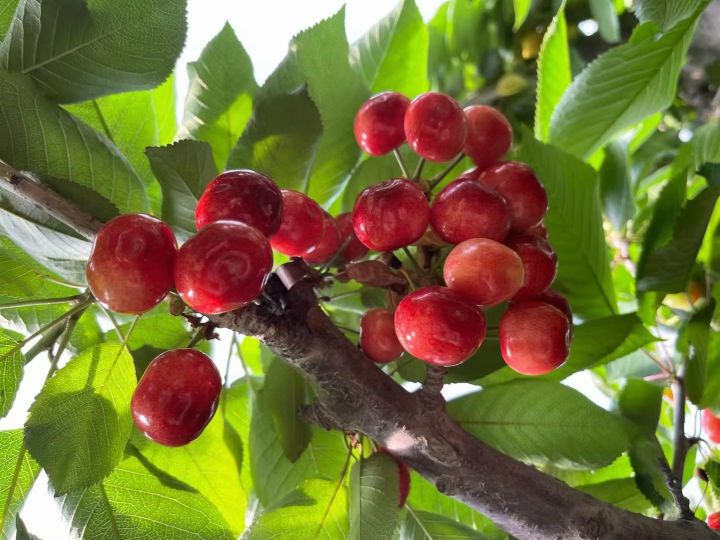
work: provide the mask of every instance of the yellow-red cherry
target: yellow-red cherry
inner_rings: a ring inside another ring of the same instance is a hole
[[[354,122],[354,132],[357,143],[364,151],[373,156],[383,155],[401,146],[405,142],[404,121],[405,114],[410,102],[408,98],[396,92],[383,92],[372,97],[363,104],[356,114]]]
[[[436,162],[448,162],[462,152],[467,130],[465,114],[456,101],[448,95],[438,92],[427,92],[415,98],[410,104],[405,114],[404,125],[405,136],[409,145],[415,153],[424,158]]]
[[[497,161],[507,153],[512,143],[512,127],[504,115],[496,109],[485,105],[472,105],[464,109],[467,122],[467,136],[463,152],[472,159],[481,170]]]
[[[352,212],[347,212],[337,216],[336,219],[340,232],[341,238],[341,246],[345,246],[341,253],[344,260],[349,262],[361,259],[369,252],[368,248],[358,240],[354,232],[352,222]]]
[[[373,361],[379,363],[388,363],[400,358],[404,350],[397,337],[394,321],[394,314],[391,310],[383,308],[374,308],[367,311],[360,320],[360,346],[364,353]]]
[[[282,190],[283,202],[283,213],[280,227],[276,234],[269,240],[274,249],[291,257],[300,257],[320,242],[325,224],[324,210],[313,200],[304,194],[293,190]]]
[[[523,262],[524,274],[523,285],[512,298],[513,301],[520,301],[532,299],[548,289],[554,280],[557,272],[557,257],[551,247],[544,239],[532,235],[523,234],[515,235],[508,239],[507,245],[517,252]]]
[[[303,259],[311,264],[321,264],[330,261],[336,254],[340,247],[341,241],[340,230],[334,218],[324,211],[324,219],[323,230],[319,242],[302,255]]]

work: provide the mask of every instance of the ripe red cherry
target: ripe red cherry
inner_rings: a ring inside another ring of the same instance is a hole
[[[704,409],[702,416],[702,424],[703,430],[711,441],[717,444],[720,444],[720,417],[715,416],[710,409]]]
[[[415,153],[428,160],[439,162],[450,161],[462,151],[466,136],[466,118],[461,108],[453,98],[445,94],[437,92],[427,92],[414,99],[410,104],[405,114],[404,129],[408,143]]]
[[[507,365],[517,372],[526,375],[539,375],[547,373],[558,367],[568,358],[570,340],[570,325],[568,320],[560,310],[544,302],[531,301],[512,304],[499,320],[499,338],[502,356]]]
[[[540,223],[528,229],[525,233],[544,239],[548,239],[548,233],[546,225],[542,221]]]
[[[431,286],[416,290],[404,298],[399,304],[395,313],[395,327],[398,339],[406,351],[415,357],[435,366],[452,366],[460,364],[472,356],[484,340],[486,329],[485,318],[479,308],[472,304],[460,295],[445,287]]]
[[[416,241],[424,234],[429,222],[429,205],[426,197],[416,183],[403,179],[394,179],[367,188],[357,198],[353,211],[353,228],[356,236],[367,248],[379,251],[391,251],[411,244]]]
[[[207,315],[223,313],[243,307],[257,298],[260,294],[273,264],[272,251],[266,238],[256,229],[243,223],[234,221],[219,221],[206,226],[180,248],[175,269],[175,282],[177,290],[183,301],[194,310]]]
[[[708,527],[714,530],[720,530],[720,512],[715,512],[708,515],[706,521]]]
[[[483,105],[475,105],[464,108],[464,112],[467,119],[467,136],[463,152],[477,164],[478,168],[482,169],[494,163],[506,154],[512,143],[512,128],[504,115],[494,108]]]
[[[210,223],[222,220],[231,220],[243,222],[254,227],[267,237],[271,236],[278,230],[281,220],[283,203],[281,191],[269,177],[250,170],[231,170],[221,174],[209,183],[198,202],[195,212],[196,227],[199,230]]]
[[[355,137],[358,144],[364,151],[373,156],[383,155],[401,146],[405,140],[404,125],[404,119],[406,111],[410,103],[409,99],[401,94],[394,92],[385,92],[376,95],[367,100],[358,111],[355,117],[354,126]]]
[[[352,222],[352,212],[339,214],[336,219],[340,231],[341,239],[341,245],[346,245],[341,254],[345,261],[351,262],[363,258],[368,252],[368,248],[358,240],[354,232]]]
[[[402,354],[404,350],[396,335],[394,321],[394,314],[391,310],[380,308],[374,308],[367,311],[360,320],[360,345],[364,353],[376,363],[388,363],[398,359]]]
[[[326,263],[334,257],[340,247],[341,239],[339,228],[334,218],[325,212],[324,217],[323,231],[320,238],[319,242],[301,256],[310,264],[319,264]]]
[[[518,253],[523,263],[524,273],[523,285],[512,298],[513,301],[520,301],[532,299],[546,290],[554,281],[557,271],[557,257],[548,243],[543,239],[529,235],[515,235],[508,240],[507,245]]]
[[[278,231],[270,240],[272,247],[281,253],[293,257],[299,257],[312,248],[320,241],[325,221],[324,213],[322,209],[315,201],[303,194],[292,190],[282,190],[283,202],[283,213],[280,227]]]
[[[399,507],[403,507],[409,494],[411,477],[410,475],[410,471],[407,465],[383,447],[378,447],[378,453],[390,456],[396,463],[398,467]]]
[[[479,177],[479,181],[493,189],[506,198],[510,207],[511,217],[511,227],[514,231],[523,232],[539,223],[547,212],[547,194],[530,167],[522,163],[514,162],[503,162],[489,167],[483,171]]]
[[[149,438],[160,444],[167,446],[181,446],[187,444],[199,436],[212,418],[216,410],[221,390],[221,377],[211,359],[203,353],[193,349],[179,349],[168,351],[159,355],[149,365],[137,386],[131,399],[131,409],[135,425]]]
[[[114,218],[103,226],[95,237],[86,271],[89,288],[97,300],[107,308],[118,313],[137,314],[147,311],[161,302],[173,286],[173,272],[177,251],[177,244],[171,228],[159,219],[143,214],[129,214]]]
[[[534,300],[543,302],[552,305],[558,309],[567,317],[568,321],[572,323],[573,318],[571,308],[566,298],[552,289],[548,289],[533,299]]]
[[[496,193],[488,189],[475,180],[460,178],[447,185],[434,199],[431,209],[430,218],[431,225],[441,238],[449,243],[456,244],[472,238],[489,238],[500,242],[504,241],[508,233],[510,225],[510,214],[508,206],[504,198]]]
[[[459,244],[449,254],[444,264],[444,279],[448,287],[472,301],[483,306],[491,306],[509,299],[522,287],[524,276],[523,264],[518,253],[506,246],[490,239],[470,239]]]

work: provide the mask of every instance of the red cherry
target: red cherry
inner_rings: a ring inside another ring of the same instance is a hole
[[[340,247],[341,239],[339,228],[334,218],[325,212],[324,217],[323,231],[320,238],[319,243],[314,246],[307,251],[302,256],[309,264],[319,264],[326,263],[334,257]]]
[[[149,438],[160,444],[167,446],[181,446],[187,444],[199,436],[212,418],[216,410],[221,390],[221,377],[216,367],[208,356],[194,349],[179,349],[168,351],[157,356],[149,365],[137,386],[131,399],[131,409],[135,425]]]
[[[409,494],[411,477],[409,467],[397,457],[391,453],[384,447],[379,447],[377,451],[380,454],[384,454],[390,456],[396,463],[398,467],[398,477],[399,499],[399,507],[403,507]]]
[[[482,306],[491,306],[509,299],[520,289],[524,278],[523,262],[516,252],[504,245],[489,239],[470,239],[459,244],[450,252],[444,264],[443,274],[447,286],[470,300]]]
[[[504,198],[474,180],[460,178],[447,185],[434,199],[431,209],[430,218],[431,225],[441,238],[449,243],[456,244],[472,238],[488,238],[502,242],[507,236],[510,225],[510,214],[508,206]]]
[[[484,340],[486,329],[485,318],[480,309],[446,287],[432,286],[419,289],[408,295],[399,303],[395,315],[395,327],[398,339],[408,353],[432,365],[449,367],[460,364],[472,356]]]
[[[322,235],[325,221],[324,211],[314,200],[299,192],[291,190],[282,190],[283,202],[283,212],[281,224],[279,230],[270,240],[272,247],[279,252],[291,257],[299,257],[312,248],[318,243]]]
[[[142,214],[129,214],[114,218],[102,227],[95,237],[86,271],[89,288],[95,297],[102,305],[115,312],[129,314],[138,314],[149,310],[161,302],[173,286],[173,272],[177,251],[177,244],[171,228],[161,220]]]
[[[453,98],[445,94],[437,92],[427,92],[414,99],[410,104],[405,115],[404,124],[404,130],[408,143],[415,153],[428,160],[439,162],[449,161],[455,157],[462,151],[466,135],[466,118],[461,108]]]
[[[379,251],[391,251],[411,244],[416,241],[424,234],[429,222],[429,206],[426,196],[416,183],[403,179],[393,179],[367,188],[357,198],[353,211],[353,228],[356,236],[367,248]]]
[[[467,138],[465,143],[464,152],[477,164],[478,168],[482,169],[492,164],[505,155],[512,144],[512,127],[504,115],[494,108],[483,105],[475,105],[464,108],[464,112],[467,119]]]
[[[547,373],[558,367],[568,358],[570,340],[570,324],[564,314],[556,308],[543,302],[531,301],[512,304],[499,320],[499,338],[502,356],[508,366],[517,372],[526,375],[539,375]]]
[[[534,300],[550,304],[558,309],[567,317],[568,321],[572,323],[573,318],[570,306],[566,298],[552,289],[548,289],[533,299]]]
[[[404,119],[406,111],[410,103],[409,99],[401,94],[394,92],[385,92],[376,95],[367,100],[358,111],[355,117],[354,126],[355,137],[358,144],[364,151],[373,156],[383,155],[401,146],[405,140],[404,125]]]
[[[545,215],[547,208],[547,194],[530,167],[522,163],[516,162],[503,162],[491,166],[484,170],[479,177],[479,181],[493,189],[506,198],[510,207],[511,217],[511,227],[514,231],[523,232],[539,223]]]
[[[243,223],[234,221],[219,221],[206,226],[180,248],[175,271],[175,282],[177,290],[182,299],[194,310],[207,315],[223,313],[243,307],[257,298],[260,294],[273,264],[272,252],[266,238],[256,229]]]
[[[525,233],[531,235],[536,236],[543,239],[548,239],[548,233],[546,225],[542,221],[540,223],[528,229]]]
[[[251,170],[231,170],[221,174],[209,183],[198,202],[195,212],[196,226],[198,230],[215,221],[228,220],[240,221],[254,227],[267,237],[271,236],[278,230],[281,220],[283,203],[281,191],[269,177]]]
[[[714,530],[720,530],[720,512],[715,512],[708,515],[706,521],[708,527]]]
[[[702,426],[703,430],[711,441],[717,444],[720,444],[720,417],[715,416],[710,409],[704,409],[702,416]]]
[[[345,243],[345,247],[341,254],[345,261],[351,262],[363,258],[368,252],[368,248],[358,240],[353,230],[352,219],[352,212],[337,215],[336,219],[341,235],[341,245]]]
[[[364,353],[376,363],[388,363],[398,359],[405,352],[396,335],[394,321],[394,314],[391,310],[380,308],[374,308],[367,311],[360,320],[360,345]]]
[[[518,253],[523,262],[524,274],[523,285],[512,298],[513,301],[520,301],[532,299],[546,290],[554,281],[557,271],[557,257],[548,243],[540,238],[528,235],[515,235],[508,240],[507,245]]]

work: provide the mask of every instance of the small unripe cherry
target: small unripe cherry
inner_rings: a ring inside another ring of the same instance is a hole
[[[223,313],[243,307],[257,298],[260,294],[272,267],[273,261],[271,248],[266,238],[256,229],[238,221],[219,221],[206,226],[182,246],[178,255],[175,271],[175,282],[178,294],[195,311],[208,315]]]
[[[507,245],[518,253],[523,263],[524,273],[523,286],[512,296],[512,301],[520,301],[532,299],[548,289],[554,280],[557,272],[557,257],[548,243],[543,239],[529,235],[516,235],[507,240]]]
[[[567,317],[568,321],[572,323],[573,319],[571,308],[569,303],[565,297],[552,289],[548,289],[532,299],[534,300],[539,301],[552,305],[561,311]]]
[[[378,251],[391,251],[411,244],[419,239],[424,233],[429,223],[429,206],[426,196],[415,182],[400,178],[383,182],[365,189],[358,197],[355,203],[352,216],[354,233],[363,244],[370,249]]]
[[[501,158],[506,154],[512,143],[512,127],[504,115],[494,108],[484,105],[475,105],[464,108],[464,112],[467,119],[467,136],[463,152],[472,159],[480,169],[487,167]]]
[[[254,227],[266,236],[270,237],[278,230],[281,220],[283,204],[281,191],[271,179],[264,175],[251,170],[230,170],[222,173],[209,183],[199,200],[195,212],[196,226],[198,230],[210,223],[222,220],[240,221]]]
[[[341,243],[341,238],[339,228],[334,218],[325,212],[323,230],[319,242],[302,255],[303,259],[311,264],[320,264],[328,262],[336,255]]]
[[[427,92],[415,98],[410,104],[405,114],[404,129],[408,143],[414,152],[420,156],[431,161],[440,162],[450,161],[462,151],[466,136],[466,117],[458,104],[451,96],[438,92]]]
[[[546,214],[548,204],[546,191],[529,166],[522,163],[509,161],[492,165],[483,171],[478,178],[480,182],[495,190],[506,199],[510,208],[511,218],[511,229],[517,232],[523,232],[539,223]]]
[[[446,285],[451,289],[477,304],[484,306],[491,306],[509,299],[522,287],[524,276],[523,264],[519,255],[509,247],[489,239],[470,239],[459,244],[449,253],[444,264],[443,274]]]
[[[149,310],[161,302],[172,288],[174,267],[177,253],[177,243],[171,228],[161,220],[144,214],[129,214],[114,218],[103,226],[95,237],[86,271],[86,275],[89,287],[94,296],[102,305],[115,312],[127,314],[139,314]]]
[[[400,358],[404,350],[397,337],[394,322],[394,314],[391,310],[382,308],[374,308],[367,311],[360,320],[360,346],[364,353],[373,361],[379,363],[388,363]]]
[[[530,301],[511,304],[499,321],[499,339],[502,357],[508,366],[517,372],[526,375],[540,375],[550,372],[559,366],[566,360],[569,353],[570,337],[570,324],[566,316],[558,309],[542,302]]]
[[[396,463],[398,467],[398,481],[399,495],[398,500],[400,509],[404,506],[410,491],[410,484],[411,478],[408,466],[384,447],[379,447],[377,451],[378,453],[390,456]]]
[[[702,427],[704,432],[713,443],[720,444],[720,417],[714,415],[710,409],[704,409],[702,415]]]
[[[410,102],[408,98],[396,92],[383,92],[368,99],[359,109],[354,119],[354,131],[356,140],[359,146],[370,155],[377,156],[383,155],[401,146],[405,142],[404,121],[405,114]]]
[[[279,252],[291,257],[299,257],[312,248],[319,242],[322,235],[325,219],[323,210],[316,202],[304,194],[293,190],[282,190],[283,204],[283,211],[281,223],[278,231],[270,240],[272,247]]]
[[[500,242],[504,241],[508,233],[510,225],[510,214],[508,206],[504,198],[476,181],[465,178],[460,178],[449,184],[439,192],[433,201],[430,214],[430,221],[433,228],[444,241],[454,244],[473,238],[489,238]]]
[[[419,289],[406,296],[399,304],[395,313],[395,327],[398,339],[405,350],[415,357],[432,365],[446,367],[458,365],[472,356],[484,340],[486,329],[485,318],[479,308],[448,288],[437,286],[432,286]]]
[[[131,407],[134,423],[147,437],[164,446],[179,446],[187,444],[199,436],[212,418],[217,408],[222,383],[220,374],[210,358],[201,352],[193,349],[179,349],[167,351],[155,358],[149,365],[133,393]]]
[[[706,522],[709,528],[716,530],[720,530],[720,512],[713,512],[707,516]]]
[[[367,247],[358,240],[354,232],[352,222],[352,212],[347,212],[337,216],[336,219],[340,232],[341,238],[341,246],[345,245],[341,255],[345,261],[350,262],[363,258],[369,251]]]

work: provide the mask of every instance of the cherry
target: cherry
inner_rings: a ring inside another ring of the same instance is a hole
[[[160,444],[167,446],[181,446],[187,444],[199,436],[215,414],[219,399],[222,382],[219,372],[208,356],[194,349],[178,349],[168,351],[157,356],[149,365],[137,386],[131,399],[131,409],[135,425],[149,438]]]
[[[243,307],[257,298],[260,294],[273,264],[272,252],[268,240],[256,229],[238,221],[219,221],[206,226],[180,248],[175,269],[175,282],[177,290],[182,299],[194,310],[207,315],[223,313]]]
[[[307,251],[302,256],[309,264],[319,264],[326,263],[334,257],[340,247],[341,241],[341,237],[339,228],[334,218],[324,211],[324,219],[323,230],[318,243]]]
[[[504,198],[485,187],[477,181],[465,178],[460,178],[447,185],[434,199],[431,209],[430,218],[431,225],[441,238],[449,243],[456,244],[472,238],[489,238],[500,242],[504,241],[508,233],[510,225],[510,214],[508,206]]]
[[[509,161],[496,164],[489,167],[481,173],[478,180],[493,189],[506,198],[510,207],[511,217],[511,227],[514,231],[523,232],[541,222],[547,210],[547,194],[530,167],[522,163]]]
[[[499,338],[502,356],[507,365],[517,372],[526,375],[540,375],[550,372],[562,364],[569,354],[570,334],[570,322],[560,310],[546,303],[535,301],[513,303],[499,320]]]
[[[461,108],[453,98],[445,94],[437,92],[427,92],[414,99],[410,104],[406,112],[404,122],[404,130],[408,143],[415,153],[424,158],[432,161],[441,162],[450,161],[462,151],[466,136],[466,118]]]
[[[102,305],[115,312],[129,314],[139,314],[149,310],[161,302],[173,287],[173,272],[177,251],[176,239],[170,227],[161,220],[142,214],[129,214],[114,218],[103,226],[95,237],[86,271],[89,288],[95,297]]]
[[[323,210],[314,200],[299,192],[291,190],[282,190],[283,211],[281,224],[279,230],[270,240],[272,247],[278,251],[290,257],[299,257],[312,248],[318,243],[323,233],[325,218]]]
[[[548,239],[548,233],[546,225],[542,221],[536,225],[526,230],[525,233],[531,235],[536,236],[543,239]]]
[[[376,363],[388,363],[398,359],[405,352],[396,335],[394,321],[394,314],[390,309],[374,308],[367,311],[360,320],[360,345],[364,353]]]
[[[508,240],[507,245],[517,252],[522,260],[524,271],[523,285],[512,298],[513,301],[530,300],[543,292],[552,284],[557,272],[557,257],[548,243],[540,238],[528,235],[515,235]]]
[[[534,300],[543,302],[552,305],[558,309],[567,317],[568,321],[572,323],[573,318],[571,309],[569,303],[566,298],[552,289],[548,289],[533,299]]]
[[[491,165],[506,154],[512,143],[512,127],[504,115],[494,108],[483,105],[474,105],[465,108],[464,112],[467,119],[467,138],[465,144],[464,151],[477,165],[481,169]]]
[[[720,417],[714,415],[710,409],[704,409],[702,415],[702,426],[703,430],[711,441],[717,444],[720,444]]]
[[[485,318],[479,308],[467,301],[460,295],[447,288],[438,286],[431,286],[416,290],[401,300],[395,314],[395,327],[398,339],[408,353],[432,365],[449,367],[460,364],[472,356],[484,340],[486,329]]]
[[[424,234],[429,222],[429,205],[426,197],[417,184],[405,179],[393,179],[367,188],[357,198],[353,211],[353,228],[356,236],[367,248],[379,251],[391,251],[411,244],[416,241]]]
[[[720,512],[713,512],[707,516],[706,522],[709,528],[716,530],[720,530]]]
[[[523,264],[520,257],[514,250],[493,240],[480,238],[467,240],[459,244],[451,251],[446,259],[443,272],[445,281],[448,287],[472,301],[483,306],[491,306],[509,299],[522,287],[524,276]]]
[[[410,481],[411,479],[409,467],[397,457],[391,453],[384,447],[379,447],[377,451],[380,454],[384,454],[390,456],[396,463],[398,467],[399,508],[402,508],[406,502],[410,489]]]
[[[350,262],[363,258],[368,252],[368,248],[358,240],[353,230],[352,219],[352,212],[347,212],[337,216],[336,219],[341,235],[341,245],[346,244],[341,254],[345,261]]]
[[[405,140],[404,123],[405,114],[410,102],[408,98],[396,92],[383,92],[372,97],[363,104],[355,116],[354,127],[355,138],[359,146],[370,155],[377,156],[383,155],[401,146]]]
[[[199,230],[210,223],[222,220],[233,220],[242,222],[252,226],[268,237],[274,234],[280,226],[283,204],[281,191],[269,177],[251,170],[231,170],[221,174],[209,183],[198,202],[195,212],[196,227]]]

